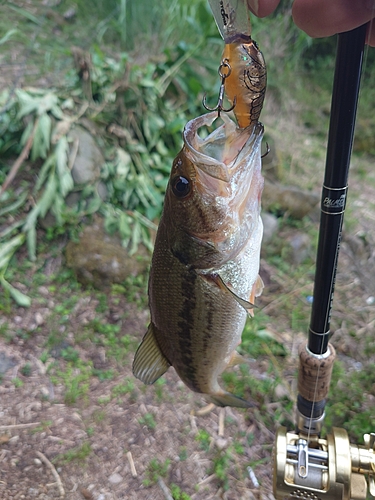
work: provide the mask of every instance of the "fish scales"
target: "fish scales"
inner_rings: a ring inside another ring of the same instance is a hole
[[[239,129],[229,117],[223,117],[224,123],[204,140],[199,137],[198,130],[203,126],[210,126],[217,116],[212,113],[188,122],[184,132],[184,146],[174,162],[166,194],[163,212],[156,239],[149,280],[149,302],[151,314],[151,323],[142,343],[138,349],[133,365],[134,375],[147,383],[152,383],[172,365],[184,383],[192,390],[209,396],[216,404],[249,407],[249,403],[221,389],[217,378],[236,358],[235,350],[239,344],[251,301],[261,292],[262,284],[258,275],[262,225],[260,217],[260,197],[263,185],[260,169],[260,144],[264,128],[258,123],[246,129]]]

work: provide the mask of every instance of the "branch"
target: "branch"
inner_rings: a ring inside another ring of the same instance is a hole
[[[36,129],[39,122],[39,117],[35,121],[34,126],[23,149],[11,168],[3,184],[0,188],[0,196],[3,194],[15,177],[22,164],[28,156],[30,152],[33,142]]]
[[[65,497],[65,491],[62,484],[60,477],[56,470],[54,466],[47,458],[44,454],[38,451],[36,451],[36,453],[41,460],[51,471],[56,481],[59,491],[61,499]]]

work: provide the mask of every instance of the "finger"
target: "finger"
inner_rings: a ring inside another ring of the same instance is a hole
[[[248,6],[248,7],[252,13],[259,17],[265,17],[271,14],[276,8],[280,1],[281,0],[247,0]]]
[[[358,0],[354,2],[351,0],[331,0],[327,2],[327,0],[295,0],[293,5],[292,12],[294,23],[312,37],[323,37],[330,36],[334,34],[351,30],[371,20],[375,14],[372,7],[371,2],[364,0]]]

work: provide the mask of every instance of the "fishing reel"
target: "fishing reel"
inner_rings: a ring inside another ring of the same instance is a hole
[[[333,427],[332,432],[323,440],[320,436],[325,415],[324,408],[332,371],[332,367],[335,357],[335,351],[332,345],[328,344],[325,354],[315,354],[305,345],[300,346],[299,353],[300,362],[299,367],[296,421],[296,432],[287,432],[286,427],[280,427],[277,432],[274,450],[274,495],[276,499],[315,500],[366,500],[368,491],[375,499],[375,433],[364,434],[364,445],[351,444],[346,430]]]
[[[348,436],[345,430],[341,428],[333,428],[332,432],[324,439],[314,436],[309,436],[299,433],[287,432],[285,427],[280,427],[277,432],[274,454],[274,494],[276,499],[299,499],[320,500],[324,498],[334,500],[366,500],[368,490],[372,497],[375,497],[375,433],[364,435],[364,446],[350,443]]]

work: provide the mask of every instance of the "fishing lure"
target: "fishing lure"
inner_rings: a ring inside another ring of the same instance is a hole
[[[225,85],[225,93],[232,106],[229,110],[233,109],[240,128],[244,128],[258,121],[262,108],[266,91],[267,73],[264,58],[257,44],[251,37],[251,30],[246,3],[241,0],[209,0],[213,14],[220,33],[225,42],[225,47],[219,71],[224,65],[227,69],[222,82],[218,105],[215,109],[225,111],[220,100],[223,86]]]

